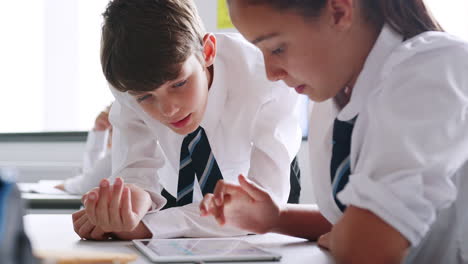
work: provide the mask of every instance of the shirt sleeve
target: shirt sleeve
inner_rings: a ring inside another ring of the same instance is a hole
[[[283,82],[269,83],[272,88],[272,97],[263,104],[256,116],[252,134],[253,134],[250,167],[248,174],[249,178],[270,192],[273,198],[281,204],[285,204],[288,198],[290,189],[290,166],[292,161],[299,151],[302,135],[299,123],[298,112],[298,95],[291,89],[286,87]]]
[[[466,162],[468,155],[468,122],[467,118],[468,98],[468,60],[467,51],[447,53],[445,49],[429,54],[421,54],[405,61],[389,72],[370,98],[366,107],[368,122],[364,130],[364,142],[359,153],[358,161],[347,185],[338,197],[343,203],[370,210],[397,230],[410,241],[413,246],[419,243],[437,217],[437,210],[450,206],[457,196],[457,188],[452,179],[457,170]],[[360,122],[359,117],[355,126]]]
[[[149,213],[143,218],[143,222],[151,232],[155,238],[161,239],[183,237],[216,237],[239,236],[246,235],[249,233],[231,226],[219,226],[213,217],[200,217],[199,203],[193,203],[180,207],[176,207],[163,210],[157,212]]]
[[[64,187],[67,192],[73,194],[83,194],[87,192],[93,188],[98,187],[99,183],[101,179],[110,177],[111,173],[111,156],[109,151],[105,156],[97,161],[92,169],[87,170],[77,176],[64,180]]]
[[[143,189],[149,193],[153,202],[153,211],[161,208],[165,205],[166,200],[161,194],[162,188],[158,174],[158,169],[164,165],[164,158],[158,150],[159,145],[156,138],[142,119],[138,117],[134,110],[119,100],[125,100],[125,98],[119,98],[118,92],[114,92],[117,100],[113,104],[110,113],[110,121],[113,127],[112,146],[112,179],[119,177],[123,178],[125,183],[131,183]]]
[[[81,171],[81,173],[64,181],[64,188],[66,192],[73,194],[83,194],[92,188],[97,186],[100,180],[100,179],[111,176],[110,168],[111,170],[110,157],[106,157],[107,153],[106,150],[108,131],[90,131],[88,134],[85,146],[85,151],[83,155],[83,165]]]
[[[84,173],[85,172],[94,168],[96,162],[102,158],[105,155],[107,142],[108,131],[90,131],[88,134],[86,143],[85,148],[85,152],[83,156],[83,165],[82,169]]]

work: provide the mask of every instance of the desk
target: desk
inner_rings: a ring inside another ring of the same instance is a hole
[[[139,259],[131,264],[146,264],[151,263],[128,241],[85,241],[80,239],[73,230],[71,215],[45,215],[35,214],[24,216],[26,232],[30,238],[34,249],[47,250],[66,250],[75,249],[127,253],[131,253],[139,255]],[[279,253],[283,256],[280,262],[250,262],[253,264],[265,263],[272,264],[282,263],[295,264],[308,264],[312,263],[317,264],[335,264],[329,253],[321,249],[314,243],[301,239],[272,233],[270,234],[239,237],[242,239],[250,242],[268,250]]]
[[[41,193],[40,194],[40,190],[44,189],[47,191],[41,184],[37,183],[18,183],[18,188],[20,189],[22,198],[25,200],[27,209],[44,209],[52,211],[59,209],[65,209],[75,211],[79,209],[81,205],[81,195],[73,195],[67,194],[58,190],[54,190],[52,186],[49,186],[49,192]]]

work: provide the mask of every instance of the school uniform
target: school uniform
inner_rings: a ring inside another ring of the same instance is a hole
[[[89,190],[98,186],[101,179],[106,178],[111,176],[111,152],[107,150],[107,142],[108,130],[104,131],[90,131],[87,138],[84,155],[83,156],[83,166],[81,170],[81,173],[64,181],[64,188],[66,192],[73,194],[83,194],[89,191]]]
[[[301,137],[297,114],[295,110],[298,99],[297,94],[282,82],[269,82],[266,78],[262,55],[258,49],[246,41],[238,34],[216,34],[217,42],[217,55],[214,64],[214,74],[212,84],[209,90],[206,110],[201,124],[222,177],[225,181],[236,182],[239,174],[243,174],[269,191],[279,203],[286,203],[290,189],[290,166],[300,147]],[[180,189],[179,170],[185,169],[182,159],[181,150],[185,136],[177,134],[145,113],[134,97],[126,93],[119,92],[111,87],[116,100],[110,112],[110,120],[113,126],[113,140],[112,157],[113,177],[123,177],[124,181],[136,184],[149,192],[154,203],[154,209],[144,217],[143,221],[153,234],[154,238],[225,236],[245,234],[244,231],[227,227],[219,227],[212,217],[200,217],[198,206],[203,197],[199,181],[195,178],[190,203],[183,206],[174,207],[160,211],[168,200],[160,192],[165,192],[178,199]],[[217,180],[207,184],[215,185]]]
[[[388,26],[384,26],[376,43],[368,57],[353,89],[350,101],[343,109],[338,109],[332,101],[314,105],[309,137],[313,185],[320,211],[333,225],[339,220],[347,206],[351,205],[371,211],[402,234],[412,244],[405,263],[468,263],[468,211],[464,206],[468,201],[468,116],[468,44],[446,33],[426,32],[405,41]],[[343,125],[348,127],[350,143],[348,162],[336,163],[331,155],[338,153],[337,146],[342,143],[336,132]],[[347,183],[339,183],[342,178],[349,178]],[[321,116],[321,122],[313,121]],[[345,172],[349,165],[349,177]]]

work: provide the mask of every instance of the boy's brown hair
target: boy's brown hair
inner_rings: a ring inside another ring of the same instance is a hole
[[[151,91],[167,82],[175,79],[179,74],[182,63],[186,61],[190,55],[195,54],[201,60],[204,32],[203,25],[198,15],[195,5],[192,0],[112,0],[103,15],[104,23],[102,28],[101,59],[102,70],[108,82],[119,91]]]

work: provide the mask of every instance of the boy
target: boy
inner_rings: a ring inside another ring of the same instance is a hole
[[[110,3],[104,15],[101,62],[106,77],[116,100],[111,109],[110,117],[113,128],[112,168],[114,177],[118,177],[113,185],[104,179],[98,189],[93,190],[83,197],[86,209],[74,214],[74,228],[82,238],[105,239],[112,235],[121,239],[224,236],[247,234],[239,229],[218,227],[215,220],[199,217],[198,203],[206,193],[212,192],[218,180],[235,181],[240,173],[262,186],[280,203],[287,203],[291,176],[295,184],[293,200],[298,200],[298,167],[294,159],[300,146],[301,134],[295,114],[297,95],[290,89],[284,89],[284,83],[271,83],[264,77],[263,60],[261,53],[237,34],[205,34],[193,3],[186,0],[115,0]]]

